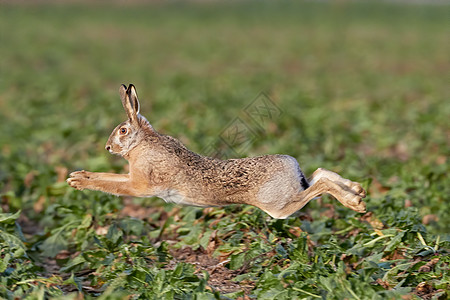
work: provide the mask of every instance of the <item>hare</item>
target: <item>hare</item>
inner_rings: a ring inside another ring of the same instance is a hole
[[[120,88],[120,95],[123,106],[129,119],[118,125],[111,134],[104,148],[112,154],[117,154],[129,161],[129,174],[100,173],[84,171],[73,172],[67,180],[71,187],[81,190],[86,189],[100,191],[116,195],[126,195],[140,197],[148,197],[155,196],[163,199],[167,202],[204,207],[234,204],[246,204],[256,206],[274,218],[284,219],[300,209],[311,200],[325,193],[330,194],[347,207],[361,213],[365,212],[365,203],[361,200],[367,195],[359,183],[348,180],[333,172],[319,168],[314,172],[309,180],[306,179],[295,159],[287,155],[270,155],[248,158],[223,160],[202,156],[189,150],[175,138],[158,133],[140,112],[140,106],[134,85],[130,84],[127,88],[124,84]]]

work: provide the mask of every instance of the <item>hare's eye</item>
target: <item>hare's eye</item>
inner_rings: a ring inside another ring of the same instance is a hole
[[[121,128],[120,131],[121,134],[126,134],[127,132],[127,128]]]

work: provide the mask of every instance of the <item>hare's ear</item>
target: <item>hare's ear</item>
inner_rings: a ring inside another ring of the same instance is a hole
[[[122,84],[119,90],[120,95],[123,107],[126,112],[128,117],[131,122],[133,122],[137,121],[137,114],[134,108],[133,103],[130,98],[130,85],[128,88],[124,85]]]
[[[122,84],[119,89],[119,92],[122,103],[124,104],[126,100],[127,92],[127,86],[124,84]]]
[[[128,88],[130,101],[137,116],[139,114],[140,110],[140,105],[137,94],[135,86],[132,84],[130,84]]]

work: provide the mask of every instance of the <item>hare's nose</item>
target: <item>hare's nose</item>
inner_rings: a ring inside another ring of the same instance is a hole
[[[105,149],[108,151],[110,151],[111,147],[108,145],[106,145]]]

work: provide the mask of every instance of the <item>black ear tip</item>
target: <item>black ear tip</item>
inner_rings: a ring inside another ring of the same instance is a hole
[[[132,84],[130,84],[127,89],[126,91],[128,95],[129,94],[130,94],[132,86]]]
[[[120,93],[123,93],[125,91],[126,93],[127,89],[127,86],[125,84],[121,84],[120,88],[119,89]]]
[[[127,91],[127,95],[128,93],[129,95],[133,94],[137,95],[136,89],[134,85],[133,84],[129,84]]]
[[[122,98],[124,97],[127,92],[127,86],[123,84],[122,84],[119,89],[119,92]]]

